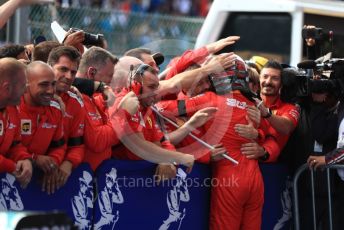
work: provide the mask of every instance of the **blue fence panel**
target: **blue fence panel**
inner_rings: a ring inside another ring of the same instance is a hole
[[[65,186],[62,187],[53,194],[49,195],[41,190],[41,184],[39,181],[40,176],[38,174],[36,170],[30,183],[26,189],[22,189],[15,179],[11,174],[0,174],[3,189],[0,196],[0,203],[4,204],[0,206],[0,211],[47,211],[57,210],[65,212],[81,229],[91,229],[93,213],[93,177],[92,172],[88,164],[82,164],[76,169],[75,169],[69,178]]]
[[[272,229],[276,230],[283,229],[289,229],[291,223],[292,213],[292,183],[288,175],[288,171],[286,165],[274,163],[275,164],[260,164],[260,168],[263,176],[264,184],[264,203],[263,212],[262,229]]]
[[[98,184],[98,196],[95,203],[95,225],[94,229],[157,229],[161,230],[168,229],[208,229],[209,204],[210,194],[210,187],[204,182],[209,181],[210,172],[208,165],[196,164],[191,174],[186,174],[182,168],[178,169],[176,178],[171,180],[165,181],[157,185],[153,176],[157,165],[143,161],[120,161],[110,160],[103,163],[97,170],[96,176]]]

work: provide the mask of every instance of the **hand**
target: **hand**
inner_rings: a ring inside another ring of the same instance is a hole
[[[159,185],[160,181],[162,181],[170,179],[175,178],[176,174],[176,167],[172,164],[159,164],[156,168],[155,175],[157,184]]]
[[[80,99],[82,100],[83,99],[82,95],[78,89],[74,86],[71,86],[69,90],[73,93],[77,95],[79,98]]]
[[[248,119],[248,123],[247,125],[243,124],[236,124],[234,127],[234,129],[239,136],[249,139],[256,139],[258,137],[258,133],[257,129],[254,128],[253,123],[250,119]]]
[[[116,98],[114,93],[111,88],[112,87],[106,86],[105,85],[103,93],[102,94],[104,101],[104,105],[107,107],[111,107],[114,103]]]
[[[193,155],[181,153],[182,155],[180,162],[183,165],[187,167],[187,168],[186,172],[189,173],[193,170],[192,169],[195,159]]]
[[[216,53],[221,50],[227,46],[234,44],[236,41],[240,39],[240,37],[238,36],[229,36],[229,37],[221,39],[215,42],[209,44],[205,47],[207,48],[209,53]]]
[[[217,161],[223,159],[224,159],[223,154],[226,154],[227,152],[227,151],[223,146],[223,144],[217,144],[213,146],[216,149],[211,150],[211,161]]]
[[[65,40],[64,38],[63,44],[67,46],[73,46],[82,54],[84,53],[84,49],[83,42],[85,38],[85,32],[81,30],[75,32],[71,30],[69,30],[66,35]]]
[[[254,98],[255,101],[258,109],[259,109],[260,112],[262,117],[263,117],[267,116],[269,112],[267,107],[265,106],[264,102],[256,98]]]
[[[63,161],[59,168],[58,173],[57,189],[58,189],[64,185],[67,181],[72,172],[72,167],[73,167],[71,162],[69,161]]]
[[[56,94],[54,94],[54,99],[59,103],[61,110],[61,111],[63,115],[64,116],[65,116],[66,108],[65,104],[62,99],[61,97]]]
[[[254,122],[254,127],[259,127],[261,119],[261,113],[259,109],[255,106],[247,106],[247,113],[248,117],[247,120],[250,120]]]
[[[14,173],[13,174],[18,182],[22,188],[26,188],[30,181],[31,181],[32,175],[33,170],[31,161],[27,159],[23,160],[19,160],[16,165],[16,169]]]
[[[246,143],[241,146],[241,152],[246,158],[251,159],[258,159],[263,156],[264,156],[265,152],[264,153],[264,148],[257,143],[256,142],[252,142],[250,143]]]
[[[325,165],[326,165],[325,156],[309,156],[308,160],[307,158],[307,162],[308,164],[310,169],[313,169],[314,167],[315,171],[318,167],[321,167]]]
[[[229,53],[227,53],[218,55],[212,58],[204,67],[206,67],[206,69],[205,71],[210,74],[215,73],[220,73],[224,71],[226,69],[234,65],[235,65],[235,58],[236,58],[233,52]]]
[[[58,172],[56,169],[54,172],[50,173],[46,173],[43,175],[42,186],[42,191],[45,192],[43,191],[47,192],[48,195],[52,194],[57,190],[58,182]]]
[[[214,114],[218,109],[214,107],[206,107],[208,108],[204,108],[198,111],[184,124],[187,128],[188,130],[192,131],[199,127],[200,127],[205,124],[208,120],[212,118]]]
[[[57,166],[54,160],[49,156],[42,155],[38,155],[36,161],[35,161],[37,166],[46,173],[51,173],[57,170]]]
[[[138,99],[135,93],[134,92],[130,92],[124,96],[120,102],[118,106],[118,109],[122,109],[126,110],[129,114],[133,115],[138,112],[139,106],[140,104]]]

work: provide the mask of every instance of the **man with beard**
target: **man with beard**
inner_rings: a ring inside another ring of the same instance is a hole
[[[56,82],[56,94],[61,97],[65,107],[63,122],[64,137],[67,147],[65,158],[58,169],[55,174],[51,174],[51,177],[46,179],[51,181],[51,183],[47,185],[46,189],[49,194],[54,192],[58,188],[65,184],[73,169],[77,167],[82,161],[84,157],[84,145],[83,141],[84,127],[85,112],[82,100],[75,94],[69,91],[75,77],[81,56],[75,48],[70,46],[61,46],[52,50],[48,59],[48,63],[54,70]]]
[[[63,116],[58,103],[53,100],[56,82],[53,70],[50,66],[45,63],[38,61],[28,64],[27,73],[28,84],[27,91],[21,99],[20,108],[21,129],[22,141],[32,155],[32,157],[36,164],[36,166],[44,172],[44,178],[49,177],[57,171],[57,169],[63,161],[65,153],[65,143],[63,133]],[[44,183],[50,184],[52,182],[47,179],[43,179],[42,189],[46,188]]]
[[[261,90],[260,94],[262,101],[259,101],[257,106],[260,110],[263,118],[262,121],[266,123],[270,127],[268,133],[276,139],[274,140],[264,142],[263,146],[260,146],[256,143],[248,143],[242,146],[242,150],[245,155],[252,158],[259,158],[264,161],[276,160],[280,152],[284,147],[287,142],[290,135],[297,125],[299,118],[299,108],[292,104],[283,102],[280,97],[280,94],[282,86],[282,80],[281,76],[282,72],[282,67],[277,61],[268,61],[264,66],[260,74],[260,86]],[[276,141],[277,145],[273,143]]]

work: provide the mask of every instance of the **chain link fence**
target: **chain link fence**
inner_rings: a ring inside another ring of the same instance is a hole
[[[137,47],[143,46],[153,50],[162,52],[168,56],[180,55],[186,49],[193,48],[195,42],[200,29],[204,20],[203,18],[196,18],[169,16],[156,14],[127,13],[116,10],[106,10],[87,8],[67,8],[57,7],[53,5],[39,5],[30,7],[29,22],[29,28],[31,40],[40,35],[44,36],[51,41],[56,39],[50,28],[50,23],[55,20],[66,30],[72,27],[82,29],[86,32],[98,34],[99,33],[103,34],[108,43],[108,49],[113,53],[117,55],[122,55],[126,50]]]

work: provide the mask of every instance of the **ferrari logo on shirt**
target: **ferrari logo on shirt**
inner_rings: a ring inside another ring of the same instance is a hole
[[[149,124],[152,129],[152,121],[150,117],[149,118],[148,116],[147,121]]]
[[[32,134],[31,131],[32,126],[31,121],[32,120],[26,119],[22,119],[21,122],[21,134],[24,135],[30,135]]]
[[[0,122],[0,136],[2,136],[4,131],[4,125],[2,119]]]

